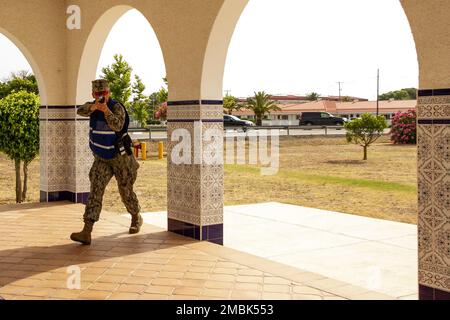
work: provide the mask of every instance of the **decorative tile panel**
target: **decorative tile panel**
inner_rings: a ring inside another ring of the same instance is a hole
[[[216,102],[203,105],[195,105],[194,101],[169,103],[168,112],[168,140],[167,144],[168,156],[168,191],[168,208],[169,230],[201,240],[215,241],[217,243],[223,243],[223,105]],[[180,141],[171,141],[172,133],[178,129],[185,129],[190,139],[190,163],[177,164],[172,154]],[[218,139],[198,139],[209,129],[214,130],[218,135]],[[206,150],[211,151],[211,155],[216,157],[220,161],[212,162],[204,161],[203,154]]]
[[[425,97],[423,96],[418,98],[417,115],[418,119],[450,119],[450,96],[427,96]]]
[[[418,123],[417,133],[418,139],[418,207],[419,211],[418,224],[419,269],[420,299],[438,299],[448,295],[450,291],[450,154],[450,95],[443,95],[448,92],[444,90],[420,90],[419,94],[417,111]]]
[[[75,146],[76,154],[75,158],[76,178],[75,182],[76,188],[76,193],[85,193],[90,191],[89,171],[92,166],[94,158],[92,152],[89,147],[89,122],[85,121],[76,121],[76,139]]]
[[[173,120],[184,119],[188,120],[211,119],[217,119],[223,121],[223,106],[208,105],[204,106],[195,105],[191,106],[169,106],[168,111],[168,119]]]
[[[67,200],[77,202],[85,202],[89,188],[88,174],[92,159],[88,144],[88,129],[89,125],[88,118],[79,117],[76,113],[76,106],[46,106],[40,108],[40,161],[41,175],[40,179],[41,201],[46,201]]]
[[[74,172],[73,159],[73,143],[75,132],[74,128],[75,122],[73,121],[47,121],[47,159],[46,163],[47,167],[47,175],[48,189],[44,191],[52,192],[59,191],[69,191],[76,192],[71,187],[74,183],[70,180],[74,178],[73,170]]]
[[[40,190],[48,190],[47,169],[47,164],[46,166],[47,160],[47,122],[41,121],[40,124],[40,134],[39,141],[40,147],[39,147],[40,169]]]
[[[203,141],[203,150],[206,150],[207,144],[214,144],[214,148],[219,152],[218,157],[221,161],[219,163],[207,164],[202,165],[201,176],[201,225],[210,225],[223,224],[223,180],[224,176],[223,169],[223,123],[203,123],[203,130],[213,129],[221,133],[219,141],[211,142]]]

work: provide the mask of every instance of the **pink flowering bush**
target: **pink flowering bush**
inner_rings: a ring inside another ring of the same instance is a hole
[[[416,144],[416,112],[413,108],[405,112],[398,112],[393,115],[392,122],[391,133],[390,131],[392,141],[397,144]]]
[[[155,118],[161,120],[166,120],[167,116],[167,102],[163,102],[158,109],[155,114]]]

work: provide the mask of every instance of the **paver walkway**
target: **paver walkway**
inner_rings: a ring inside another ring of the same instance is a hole
[[[69,234],[82,226],[83,205],[61,202],[49,204],[0,206],[0,296],[6,299],[390,299],[391,297],[350,285],[346,283],[231,249],[206,242],[198,242],[165,231],[158,227],[145,224],[140,235],[128,235],[129,219],[113,214],[103,213],[101,221],[95,226],[92,246],[81,246],[69,240]],[[81,271],[81,289],[70,290],[67,286],[69,277],[74,280],[72,272],[78,267]]]

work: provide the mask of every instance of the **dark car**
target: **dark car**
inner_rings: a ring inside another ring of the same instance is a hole
[[[237,117],[232,115],[228,115],[224,114],[224,127],[242,127],[243,130],[246,131],[247,127],[254,126],[254,123],[250,121],[246,120],[243,120]]]
[[[334,125],[342,126],[347,120],[346,118],[338,117],[335,116],[327,112],[302,112],[299,123],[301,125],[325,125],[336,126]]]

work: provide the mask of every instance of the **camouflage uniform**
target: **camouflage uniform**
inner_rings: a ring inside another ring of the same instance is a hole
[[[108,153],[99,152],[100,157],[94,152],[94,163],[90,171],[89,176],[91,185],[90,192],[84,215],[84,226],[81,232],[71,234],[71,240],[87,245],[91,245],[91,235],[94,223],[98,221],[102,207],[103,196],[107,185],[114,175],[118,183],[119,190],[122,200],[131,216],[131,225],[129,231],[130,234],[138,233],[143,223],[143,219],[140,213],[140,208],[136,194],[133,191],[133,185],[136,180],[139,165],[133,154],[130,155],[111,152],[111,145],[114,141],[111,136],[115,133],[124,134],[123,128],[127,125],[128,121],[124,107],[119,103],[114,104],[114,100],[110,100],[105,103],[106,109],[100,107],[99,110],[105,110],[100,119],[98,114],[92,118],[91,106],[94,103],[86,103],[77,110],[78,115],[87,117],[91,117],[91,124],[97,129],[98,121],[103,126],[109,127],[108,130],[95,130],[91,127],[90,137],[95,134],[100,135],[104,134],[110,136],[104,141],[108,144],[102,146],[108,148]],[[110,90],[106,80],[100,79],[92,82],[93,88],[93,93],[98,99],[102,96],[106,96]],[[91,150],[96,150],[96,146],[94,141],[90,141]],[[116,140],[113,145],[120,150],[120,147]]]
[[[137,177],[137,172],[140,166],[133,154],[129,155],[118,155],[112,159],[104,159],[94,154],[94,162],[89,174],[90,184],[91,182],[90,192],[84,215],[84,220],[88,219],[94,222],[98,221],[102,207],[102,200],[107,185],[113,176],[116,178],[120,195],[123,202],[128,212],[132,215],[137,215],[140,211],[140,206],[136,194],[132,189]],[[113,130],[119,132],[122,128],[125,122],[125,113],[123,107],[118,103],[112,108],[112,112],[106,112],[105,117],[109,127]],[[92,102],[89,102],[78,108],[77,113],[81,116],[89,117],[92,113],[90,109]]]

